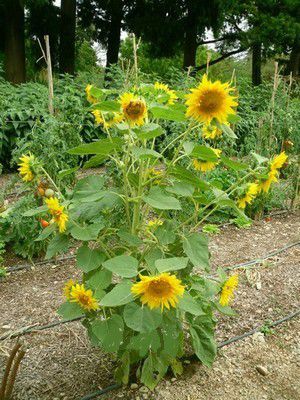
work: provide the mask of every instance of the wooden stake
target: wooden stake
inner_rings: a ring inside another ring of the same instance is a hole
[[[51,57],[49,40],[49,36],[45,34],[44,38],[46,46],[46,55],[47,73],[48,81],[49,99],[49,103],[48,105],[49,109],[49,113],[52,114],[54,113],[53,104],[54,93],[53,88],[53,79],[52,70]]]

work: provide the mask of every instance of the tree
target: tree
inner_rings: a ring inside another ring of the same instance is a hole
[[[25,50],[24,27],[24,2],[21,0],[15,0],[5,1],[1,0],[1,6],[3,10],[4,18],[4,30],[5,34],[4,45],[4,51],[5,57],[4,66],[6,79],[11,82],[16,84],[25,82],[26,78],[25,63]]]
[[[74,76],[75,68],[75,40],[76,18],[76,0],[61,0],[61,16],[60,39],[59,64],[61,73],[67,73]]]
[[[123,4],[122,0],[112,0],[108,2],[109,26],[107,42],[107,47],[106,68],[118,62],[119,50],[120,50],[121,30],[121,26],[123,15]]]

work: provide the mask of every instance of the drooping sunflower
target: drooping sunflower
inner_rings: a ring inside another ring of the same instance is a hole
[[[142,98],[138,97],[131,93],[125,93],[120,97],[120,101],[124,117],[128,122],[131,126],[137,125],[139,126],[144,124],[147,117],[147,107],[145,102]]]
[[[64,211],[65,207],[61,205],[60,206],[59,199],[51,197],[53,198],[45,199],[45,202],[48,208],[48,210],[53,217],[53,221],[58,225],[59,231],[61,233],[65,232],[66,228],[66,224],[69,218],[67,214]]]
[[[234,297],[234,292],[238,285],[238,275],[232,275],[232,276],[228,278],[228,279],[224,284],[222,288],[220,299],[219,303],[223,306],[228,306],[233,299]]]
[[[229,83],[222,84],[220,81],[211,82],[205,74],[197,88],[191,89],[191,93],[186,96],[187,98],[186,104],[188,107],[186,113],[187,116],[205,124],[209,124],[214,118],[221,123],[225,123],[230,114],[235,114],[237,110],[233,109],[239,104],[236,101],[236,97],[229,93],[235,89],[229,87]]]
[[[279,171],[286,162],[288,158],[289,157],[283,152],[278,155],[273,158],[269,165],[269,170],[266,178],[262,179],[258,182],[259,190],[268,193],[270,189],[272,183],[274,183],[278,182],[279,175]]]
[[[172,307],[176,307],[179,300],[178,297],[183,295],[184,291],[184,287],[181,282],[176,276],[169,273],[163,273],[157,276],[144,276],[140,275],[141,280],[133,285],[131,289],[132,293],[136,296],[140,296],[141,304],[146,304],[151,308],[149,309],[159,308],[163,309],[165,307],[170,310],[170,306]]]
[[[70,302],[74,302],[80,305],[84,310],[89,311],[94,311],[100,308],[99,307],[99,306],[96,298],[94,298],[92,290],[88,289],[85,288],[84,284],[76,284],[71,288],[70,295]]]
[[[115,124],[116,124],[122,121],[123,119],[123,115],[120,113],[101,112],[100,110],[93,110],[92,113],[94,115],[96,123],[105,127],[103,128],[109,128]]]
[[[173,105],[178,98],[175,91],[170,89],[168,86],[168,85],[157,82],[155,82],[154,87],[155,90],[162,93],[163,94],[167,95],[168,98],[166,103],[169,105]]]
[[[282,167],[286,162],[288,158],[288,157],[284,151],[278,155],[274,157],[270,164],[270,170],[277,170],[282,168]]]
[[[34,178],[35,174],[34,173],[33,167],[35,162],[36,161],[34,156],[30,153],[27,155],[23,155],[20,159],[20,163],[17,165],[19,166],[18,170],[21,176],[23,181],[27,182],[31,182]]]
[[[217,166],[219,162],[218,161],[214,162],[216,161],[201,160],[195,159],[193,161],[193,165],[196,170],[203,172],[211,171],[212,170]],[[212,149],[218,158],[219,158],[222,151],[223,150],[217,149],[210,148]]]
[[[245,194],[240,198],[238,199],[237,204],[239,208],[244,209],[246,209],[245,208],[247,204],[251,204],[254,199],[259,192],[259,185],[256,183],[250,183],[247,187]]]
[[[206,139],[211,139],[213,140],[220,137],[222,134],[223,133],[221,129],[220,130],[217,126],[209,125],[211,124],[207,124],[203,126],[202,131],[202,137]]]
[[[91,95],[91,90],[93,86],[90,84],[88,84],[85,89],[86,93],[86,97],[88,102],[94,104],[92,103],[97,103],[98,101],[96,97],[95,99],[95,97]]]
[[[65,295],[66,299],[70,300],[71,298],[71,293],[72,287],[77,283],[72,279],[70,279],[65,285],[63,289],[64,297]]]

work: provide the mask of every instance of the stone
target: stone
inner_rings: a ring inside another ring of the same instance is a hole
[[[253,343],[258,343],[262,344],[265,343],[265,338],[263,333],[261,332],[255,332],[252,337]]]
[[[269,374],[267,373],[269,373],[267,368],[261,365],[257,365],[259,366],[256,366],[256,370],[262,375],[265,376]]]
[[[149,390],[147,387],[143,386],[138,390],[143,393],[147,393]]]
[[[130,387],[132,390],[133,388],[133,390],[138,388],[138,384],[136,383],[132,383]]]

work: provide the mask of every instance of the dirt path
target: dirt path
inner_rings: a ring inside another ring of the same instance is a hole
[[[221,350],[212,370],[197,364],[186,365],[184,375],[176,380],[167,380],[160,384],[154,393],[125,389],[101,397],[105,400],[119,398],[141,400],[147,398],[158,400],[230,400],[298,400],[300,396],[299,369],[300,365],[299,318],[278,327],[272,335],[265,336],[259,335],[239,342]],[[15,400],[77,400],[84,395],[109,384],[112,380],[112,360],[102,354],[100,350],[91,348],[80,323],[73,323],[26,336],[22,339],[29,349],[18,377],[15,394]],[[220,317],[217,334],[218,342],[246,331],[257,325],[265,323],[267,319],[275,320],[300,307],[300,245],[274,257],[262,265],[246,273],[241,271],[241,281],[234,306],[238,313],[238,317],[232,319]],[[15,273],[0,282],[1,301],[0,306],[0,334],[36,323],[43,324],[57,319],[56,310],[62,300],[61,289],[66,280],[79,274],[72,263],[38,267],[34,270]],[[210,246],[212,254],[212,262],[214,267],[234,264],[256,258],[285,245],[300,239],[300,214],[275,217],[271,222],[258,222],[250,229],[240,230],[232,226],[224,228],[221,234],[212,238]],[[5,352],[12,347],[13,341],[7,340],[0,343],[0,366],[4,360]],[[267,368],[267,375],[263,376],[255,369],[260,365]]]

